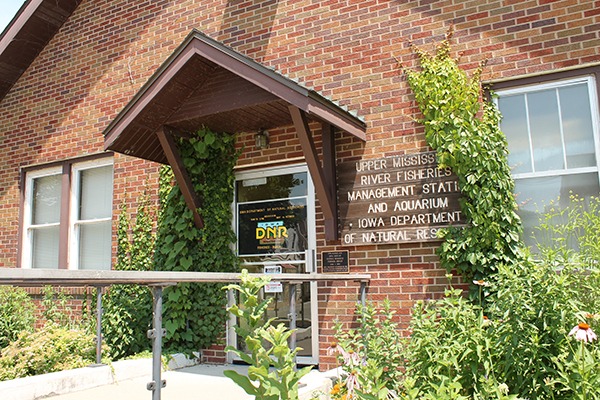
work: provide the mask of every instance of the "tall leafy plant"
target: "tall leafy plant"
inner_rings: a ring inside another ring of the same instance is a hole
[[[442,265],[450,270],[455,268],[466,278],[483,279],[496,271],[499,265],[522,259],[521,222],[516,212],[517,206],[513,193],[514,185],[507,159],[507,141],[499,126],[500,113],[491,101],[482,101],[481,76],[483,65],[476,69],[471,78],[459,67],[456,59],[451,57],[450,31],[446,38],[437,48],[434,55],[414,47],[420,66],[418,70],[403,68],[422,115],[420,122],[424,125],[426,139],[429,145],[437,151],[440,167],[450,167],[458,177],[462,194],[461,209],[469,225],[463,228],[450,228],[442,230],[440,236],[444,241],[438,250]]]
[[[18,335],[22,332],[32,332],[34,327],[35,318],[34,313],[34,305],[33,301],[25,290],[21,288],[9,286],[0,286],[0,349],[4,348],[11,342],[17,339]]]
[[[341,322],[336,323],[336,342],[331,343],[327,353],[335,354],[342,367],[348,373],[338,386],[340,396],[356,396],[361,399],[387,399],[397,393],[403,379],[402,372],[405,368],[404,361],[404,347],[405,343],[398,328],[394,311],[389,300],[385,299],[381,309],[376,309],[370,302],[365,305],[357,304],[357,310],[359,325],[357,329],[344,330]]]
[[[223,289],[230,289],[237,292],[239,301],[227,309],[238,318],[238,324],[234,327],[237,334],[244,340],[247,350],[241,350],[229,345],[226,349],[235,353],[245,362],[249,364],[248,375],[242,375],[232,370],[228,370],[223,373],[231,379],[249,394],[254,396],[258,400],[298,400],[298,385],[301,378],[310,372],[311,366],[296,370],[296,358],[299,348],[290,349],[288,342],[293,331],[289,329],[282,323],[274,327],[274,318],[267,319],[265,314],[273,298],[263,299],[260,292],[271,279],[263,277],[250,277],[247,270],[243,270],[240,277],[241,283],[228,285]]]
[[[150,349],[150,342],[146,336],[152,319],[152,297],[148,288],[140,285],[113,285],[104,296],[104,317],[102,321],[104,341],[108,346],[108,353],[112,359],[120,359]],[[154,214],[150,209],[148,196],[144,193],[138,204],[135,220],[131,220],[124,203],[119,216],[117,231],[117,258],[115,266],[115,270],[124,270],[147,271],[152,270],[152,265],[155,242],[155,235],[153,229],[153,222]]]
[[[167,271],[230,272],[237,271],[237,260],[231,246],[236,238],[231,226],[234,179],[233,170],[236,158],[233,135],[218,134],[204,128],[188,139],[180,139],[178,143],[182,159],[195,191],[201,199],[202,207],[199,211],[204,221],[204,229],[195,228],[191,210],[187,206],[181,192],[177,186],[167,187],[168,175],[163,174],[161,191],[163,208],[160,215],[155,258],[156,269]],[[167,348],[180,351],[195,351],[213,344],[223,334],[226,318],[226,298],[220,290],[221,284],[198,284],[185,283],[165,289],[165,300],[164,325],[167,331]]]

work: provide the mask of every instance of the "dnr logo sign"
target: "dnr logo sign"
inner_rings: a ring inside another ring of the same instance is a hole
[[[280,239],[288,237],[287,230],[282,221],[272,221],[270,222],[261,222],[257,223],[256,232],[256,240],[271,239]]]

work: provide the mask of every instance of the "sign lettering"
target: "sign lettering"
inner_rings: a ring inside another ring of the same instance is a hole
[[[365,245],[377,243],[395,243],[429,241],[436,240],[438,229],[450,226],[463,226],[465,222],[459,205],[460,191],[457,179],[449,168],[439,168],[437,164],[436,153],[432,151],[386,158],[344,163],[338,166],[339,200],[339,209],[342,228],[342,244],[347,245]]]

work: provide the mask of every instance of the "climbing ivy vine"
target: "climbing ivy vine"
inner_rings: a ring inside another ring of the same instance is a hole
[[[443,241],[438,250],[442,266],[449,270],[455,269],[467,279],[484,279],[495,273],[499,265],[515,262],[523,257],[523,245],[520,237],[522,229],[520,219],[516,213],[517,206],[513,193],[514,185],[507,159],[508,150],[506,138],[499,128],[500,113],[493,102],[482,100],[481,74],[484,64],[480,65],[470,78],[451,55],[451,31],[432,54],[413,46],[420,65],[417,70],[402,67],[422,114],[421,122],[424,126],[427,143],[437,152],[440,167],[450,167],[458,177],[462,194],[461,209],[469,225],[463,228],[449,228],[441,231],[440,236]]]
[[[202,207],[199,211],[204,221],[204,229],[197,229],[194,224],[191,210],[187,206],[179,187],[170,185],[169,175],[162,171],[160,192],[162,208],[160,213],[155,256],[156,269],[166,271],[231,272],[238,271],[238,261],[232,249],[235,238],[231,223],[234,180],[233,169],[237,157],[234,146],[234,137],[226,134],[218,134],[206,129],[201,129],[189,139],[181,139],[178,144],[183,163],[195,189],[201,200]],[[216,342],[223,334],[226,318],[226,299],[221,290],[221,284],[196,284],[185,283],[165,289],[164,324],[167,331],[166,346],[170,351],[187,351],[203,349]]]
[[[152,296],[150,291],[147,287],[139,285],[112,285],[104,296],[104,317],[102,321],[103,336],[108,348],[108,353],[112,360],[117,360],[150,349],[151,343],[147,337],[147,332],[151,325],[152,317]],[[152,270],[152,263],[155,240],[153,225],[154,214],[150,208],[148,194],[143,194],[139,200],[134,221],[127,212],[126,204],[122,205],[118,220],[117,231],[117,257],[114,270],[124,270],[147,271]]]

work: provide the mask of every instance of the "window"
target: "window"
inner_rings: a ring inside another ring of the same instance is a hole
[[[50,269],[66,268],[73,269],[111,269],[111,247],[113,167],[111,158],[102,157],[89,160],[69,161],[54,166],[28,169],[25,173],[25,186],[23,210],[23,234],[21,254],[22,267]]]
[[[307,228],[308,187],[307,172],[296,172],[287,174],[264,176],[236,181],[236,191],[238,252],[239,256],[266,256],[272,254],[287,254],[292,258],[305,252],[308,247]]]
[[[600,194],[599,174],[598,111],[596,84],[593,75],[512,88],[497,89],[499,108],[502,114],[501,128],[507,137],[509,149],[509,161],[515,180],[515,190],[525,231],[525,242],[533,246],[531,236],[541,214],[551,202],[562,207],[567,206],[571,193],[583,198]]]

